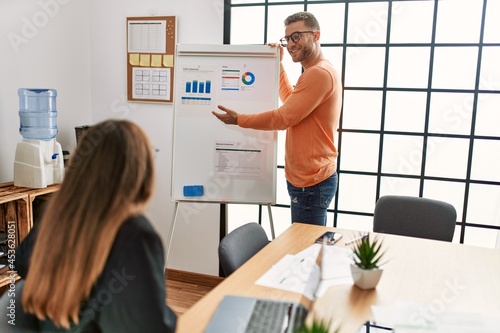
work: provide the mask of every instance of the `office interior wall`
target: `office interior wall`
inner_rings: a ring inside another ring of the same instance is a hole
[[[164,244],[168,244],[168,235],[173,218],[174,203],[170,199],[171,156],[173,116],[173,105],[154,103],[130,103],[126,101],[126,17],[149,16],[177,16],[177,43],[222,44],[223,11],[222,0],[210,1],[190,0],[181,2],[172,0],[126,1],[119,0],[95,1],[90,4],[90,12],[91,114],[93,123],[108,118],[125,118],[134,121],[145,129],[157,151],[156,156],[156,184],[154,197],[148,207],[147,214],[163,238]],[[218,271],[217,246],[219,241],[219,204],[207,204],[201,205],[180,203],[175,225],[173,239],[167,263],[167,267],[182,270],[217,275]]]
[[[19,102],[17,90],[21,88],[52,88],[57,90],[58,95],[56,100],[58,114],[57,121],[59,132],[56,140],[61,143],[63,150],[72,151],[76,145],[74,126],[90,122],[90,65],[89,6],[87,1],[39,0],[1,0],[0,5],[0,141],[0,182],[13,181],[13,168],[16,144],[22,140],[19,130]]]
[[[109,0],[105,1],[65,0],[1,0],[0,7],[0,88],[0,183],[13,180],[13,163],[16,143],[22,139],[18,131],[19,124],[17,88],[22,87],[47,87],[57,89],[58,122],[59,132],[57,139],[64,148],[72,152],[76,145],[74,126],[89,125],[110,118],[130,119],[145,129],[157,151],[156,158],[157,179],[154,195],[146,213],[162,237],[164,244],[168,244],[168,234],[173,217],[174,203],[170,201],[170,173],[172,134],[172,104],[141,103],[130,103],[126,101],[126,16],[177,16],[177,43],[222,44],[223,0],[206,1],[198,0],[175,1],[171,0],[127,1]],[[218,275],[217,245],[219,240],[219,204],[185,204],[181,203],[167,266],[171,268],[214,275]]]

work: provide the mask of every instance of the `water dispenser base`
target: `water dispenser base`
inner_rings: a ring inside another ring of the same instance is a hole
[[[63,155],[61,146],[55,138],[48,141],[40,140],[31,140],[25,139],[17,144],[14,165],[14,185],[17,186],[32,188],[44,188],[49,185],[61,183],[64,176],[64,168]]]

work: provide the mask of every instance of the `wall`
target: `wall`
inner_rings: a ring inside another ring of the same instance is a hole
[[[98,1],[94,0],[90,8],[91,90],[91,117],[94,122],[111,117],[128,118],[138,123],[148,132],[154,146],[159,150],[156,157],[157,167],[157,179],[155,195],[149,207],[148,214],[167,244],[167,237],[173,217],[174,204],[170,200],[170,185],[173,106],[164,104],[132,103],[125,102],[126,98],[126,17],[158,15],[177,16],[177,43],[200,43],[213,44],[222,43],[223,26],[222,9],[223,0],[211,1],[189,0],[180,2],[172,0],[127,1],[117,0]],[[217,275],[218,271],[217,248],[219,238],[218,218],[218,205],[206,205],[199,207],[182,203],[179,207],[179,212],[174,231],[174,236],[168,260],[168,267],[177,269]]]
[[[157,177],[155,193],[146,213],[162,237],[166,246],[174,211],[174,204],[170,199],[170,173],[172,134],[172,105],[147,103],[130,103],[126,101],[126,17],[155,15],[176,16],[178,21],[177,30],[177,43],[222,44],[223,0],[206,1],[196,0],[175,1],[171,0],[128,1],[108,0],[104,1],[66,0],[1,0],[0,5],[0,62],[0,139],[3,143],[0,147],[0,182],[10,181],[13,177],[13,161],[16,143],[21,140],[18,130],[19,123],[17,91],[18,87],[48,87],[58,89],[58,122],[59,132],[57,139],[64,148],[72,152],[76,144],[74,126],[89,125],[110,118],[125,118],[136,122],[146,130],[158,152],[156,157]],[[180,203],[167,267],[207,274],[218,274],[217,247],[219,234],[218,221],[219,206],[215,204],[198,205]]]
[[[58,93],[57,101],[59,133],[56,138],[62,145],[64,149],[73,150],[76,144],[74,127],[86,123],[90,122],[90,62],[89,9],[88,1],[46,1],[27,0],[23,1],[9,0],[1,0],[0,5],[0,65],[0,143],[0,183],[13,180],[13,164],[16,145],[22,138],[18,131],[19,127],[19,104],[17,90],[22,87],[35,88],[55,88]]]

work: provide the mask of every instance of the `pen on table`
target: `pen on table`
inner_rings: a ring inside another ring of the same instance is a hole
[[[361,236],[350,240],[345,243],[345,245],[349,245],[359,240],[360,240],[364,239],[368,237],[368,234]]]

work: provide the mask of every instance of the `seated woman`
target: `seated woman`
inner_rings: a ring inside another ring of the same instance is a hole
[[[49,201],[42,217],[16,251],[16,270],[25,279],[15,291],[15,332],[89,332],[136,333],[175,332],[176,316],[166,304],[164,249],[161,240],[148,220],[143,214],[144,207],[152,195],[154,180],[154,159],[151,145],[146,135],[137,125],[125,120],[108,120],[91,127],[82,138],[68,165],[64,180],[60,188]]]

